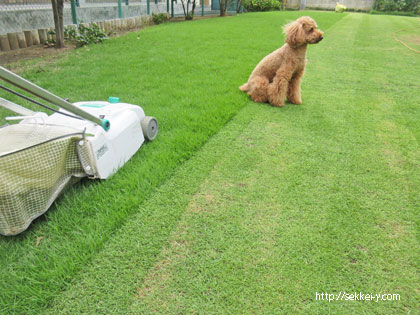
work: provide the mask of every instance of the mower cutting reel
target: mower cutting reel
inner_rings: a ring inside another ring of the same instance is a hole
[[[154,117],[146,116],[142,108],[138,106],[120,102],[119,98],[110,97],[108,101],[94,101],[71,103],[0,67],[0,78],[60,108],[50,115],[40,112],[35,112],[5,99],[0,98],[0,106],[14,112],[20,116],[5,118],[9,120],[19,120],[19,123],[0,127],[0,235],[14,235],[24,231],[35,218],[43,214],[64,189],[83,177],[106,179],[112,175],[134,155],[146,140],[154,140],[158,132],[158,123]],[[44,107],[47,106],[0,85],[4,89]]]

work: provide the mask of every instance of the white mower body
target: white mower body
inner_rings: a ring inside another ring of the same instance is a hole
[[[100,126],[89,121],[85,120],[79,120],[56,113],[45,119],[45,124],[65,126],[77,129],[85,132],[85,139],[80,141],[78,145],[79,158],[86,173],[91,177],[105,179],[112,175],[136,153],[143,143],[145,139],[142,129],[141,123],[146,116],[141,107],[125,103],[112,103],[101,101],[91,101],[87,102],[79,102],[72,104],[98,117],[101,117],[110,121],[111,125],[110,129],[106,131]],[[67,112],[61,109],[60,111]]]

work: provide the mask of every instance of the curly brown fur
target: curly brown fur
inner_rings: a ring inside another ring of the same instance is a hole
[[[285,44],[280,48],[268,55],[260,61],[251,74],[247,83],[243,84],[239,89],[245,92],[256,102],[269,102],[275,106],[283,106],[286,98],[290,103],[297,104],[302,104],[300,89],[301,80],[304,73],[306,61],[306,50],[308,44],[315,44],[323,39],[323,32],[317,29],[317,24],[311,17],[304,16],[291,23],[285,25],[283,30],[286,35]]]

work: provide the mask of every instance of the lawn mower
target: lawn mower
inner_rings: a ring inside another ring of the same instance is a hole
[[[154,117],[146,116],[142,108],[138,106],[121,102],[118,97],[111,97],[106,101],[85,101],[74,103],[59,97],[6,69],[0,66],[0,78],[8,83],[58,107],[58,110],[0,84],[0,88],[17,96],[53,111],[51,115],[41,112],[35,112],[8,100],[0,98],[0,106],[13,112],[18,115],[5,118],[12,123],[0,127],[0,235],[16,235],[27,229],[32,221],[47,211],[52,204],[63,191],[83,177],[105,179],[109,178],[137,152],[145,140],[153,140],[158,134],[158,123]]]

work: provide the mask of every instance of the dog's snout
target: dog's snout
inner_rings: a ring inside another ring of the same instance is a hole
[[[320,36],[315,40],[315,43],[319,43],[323,38],[323,34],[318,35]]]

